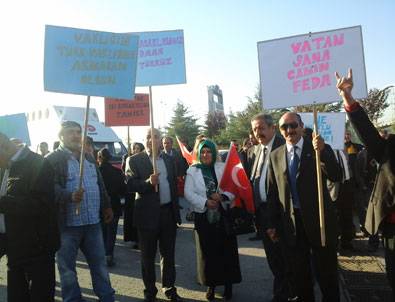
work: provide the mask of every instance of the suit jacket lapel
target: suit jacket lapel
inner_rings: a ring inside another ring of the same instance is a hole
[[[255,148],[254,152],[255,156],[254,163],[252,171],[251,178],[254,179],[256,174],[259,160],[261,155],[262,149],[260,144],[259,144],[254,147]]]
[[[303,145],[300,162],[298,178],[302,179],[305,172],[305,170],[308,165],[305,164],[310,161],[313,155],[313,150],[311,141],[305,138],[303,144]]]
[[[283,144],[282,138],[276,135],[274,140],[273,143],[271,151],[275,150],[278,147]]]
[[[285,144],[280,148],[284,149],[280,152],[279,153],[281,154],[280,161],[280,169],[287,177],[287,182],[288,180],[288,164],[287,151],[286,144]]]
[[[160,156],[163,160],[165,164],[167,172],[167,176],[170,186],[172,185],[172,180],[174,168],[172,164],[173,163],[171,159],[170,160],[170,155],[165,154],[161,153]]]
[[[153,174],[153,166],[151,161],[147,153],[145,152],[143,153],[146,155],[142,157],[143,160],[139,163],[141,163],[141,167],[142,167],[147,170],[148,173],[148,170],[150,174]]]
[[[289,197],[287,197],[284,202],[285,202],[285,212],[289,213],[292,211],[293,213],[293,208],[291,205],[291,196],[289,182],[288,168],[288,164],[287,151],[286,144],[283,145],[278,148],[281,148],[277,154],[278,154],[278,160],[279,170],[283,174],[282,178],[284,179],[284,188],[283,186],[284,194]]]

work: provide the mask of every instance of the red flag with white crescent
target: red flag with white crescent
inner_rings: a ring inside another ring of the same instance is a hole
[[[226,159],[224,171],[222,178],[220,182],[219,187],[222,191],[226,191],[231,193],[235,195],[234,205],[238,207],[243,207],[243,203],[244,203],[246,210],[252,213],[256,212],[253,199],[253,191],[249,180],[240,160],[236,147],[232,143]]]
[[[184,144],[179,140],[178,136],[176,136],[177,141],[181,151],[182,155],[188,163],[190,165],[194,162],[195,158],[195,156],[193,152],[188,151],[188,150]]]

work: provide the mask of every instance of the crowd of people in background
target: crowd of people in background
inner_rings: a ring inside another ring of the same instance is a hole
[[[77,254],[81,250],[89,266],[94,292],[101,302],[114,301],[114,291],[107,267],[123,264],[113,256],[119,220],[123,217],[123,240],[134,242],[133,248],[141,251],[141,273],[144,286],[144,301],[156,301],[158,290],[156,286],[155,259],[159,246],[162,291],[169,301],[183,301],[176,289],[176,261],[175,257],[177,229],[181,222],[179,198],[184,198],[189,204],[186,219],[194,223],[197,264],[196,270],[197,282],[207,287],[206,298],[210,301],[214,299],[216,287],[224,286],[223,296],[226,301],[233,298],[233,284],[241,282],[242,278],[239,260],[237,236],[226,231],[225,212],[235,197],[232,192],[218,192],[218,184],[223,173],[227,154],[219,155],[216,143],[203,135],[197,136],[193,147],[194,161],[190,166],[173,144],[173,137],[162,137],[158,129],[148,130],[145,143],[134,143],[129,154],[125,154],[121,170],[113,166],[111,153],[106,147],[95,151],[93,139],[86,138],[85,155],[81,156],[82,126],[73,121],[64,121],[60,126],[58,146],[50,153],[47,142],[41,142],[37,155],[17,139],[10,139],[0,132],[0,163],[1,173],[0,210],[0,252],[8,257],[7,290],[9,301],[54,301],[55,287],[55,261],[58,268],[63,301],[83,301],[76,269]],[[345,77],[337,76],[337,86],[352,125],[362,143],[354,143],[352,131],[346,130],[344,149],[334,150],[304,125],[298,112],[286,112],[276,125],[271,115],[262,113],[252,117],[250,133],[241,143],[239,157],[253,189],[256,233],[250,240],[260,240],[273,276],[272,301],[315,301],[313,285],[317,280],[324,301],[340,301],[337,261],[337,252],[355,252],[353,241],[359,231],[368,238],[369,249],[374,251],[379,248],[381,236],[384,245],[387,274],[391,287],[395,290],[395,136],[384,130],[379,133],[370,122],[361,106],[352,97],[352,71]],[[315,151],[320,153],[323,187],[326,245],[321,246]],[[79,177],[81,160],[84,165],[84,173]],[[232,144],[238,147],[238,142],[233,139]]]

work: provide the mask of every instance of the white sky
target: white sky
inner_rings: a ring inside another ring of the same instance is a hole
[[[249,1],[225,0],[201,0],[197,1],[167,0],[148,1],[122,0],[99,0],[31,1],[2,1],[0,13],[1,42],[0,53],[2,60],[1,86],[2,92],[0,115],[24,112],[41,105],[53,104],[85,107],[87,97],[55,93],[43,92],[44,29],[45,24],[118,32],[184,29],[187,80],[187,84],[159,87],[153,87],[153,94],[156,125],[164,125],[171,118],[174,106],[179,98],[198,116],[202,118],[207,112],[207,86],[218,84],[223,91],[226,112],[242,110],[246,102],[246,96],[253,95],[259,80],[256,43],[260,41],[310,32],[327,30],[358,25],[362,25],[364,41],[368,88],[375,87],[381,88],[389,84],[394,84],[395,63],[393,52],[395,48],[395,0],[372,1],[364,0],[306,1],[295,1],[253,0]],[[92,107],[96,108],[103,121],[103,98],[92,98]],[[132,129],[133,140],[142,141],[141,127]],[[123,139],[126,131],[115,128]],[[135,92],[149,92],[144,88],[137,88]]]

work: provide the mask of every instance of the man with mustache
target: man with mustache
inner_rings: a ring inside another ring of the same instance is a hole
[[[56,256],[60,276],[63,301],[83,301],[76,271],[76,263],[78,251],[80,248],[86,259],[90,270],[94,292],[102,302],[114,302],[114,290],[112,289],[106,265],[105,254],[101,223],[101,216],[105,223],[109,223],[113,218],[111,206],[102,178],[94,159],[85,153],[84,170],[82,184],[82,188],[79,188],[79,180],[81,141],[81,126],[73,121],[64,121],[59,132],[60,146],[46,157],[51,164],[55,172],[55,200],[58,205],[58,212],[61,240],[61,246]]]
[[[333,181],[339,181],[341,177],[341,172],[331,147],[325,144],[321,136],[315,136],[312,141],[307,137],[303,137],[304,131],[304,125],[299,115],[294,112],[286,112],[279,121],[280,132],[287,142],[271,153],[268,177],[268,203],[269,219],[267,233],[274,242],[280,241],[284,248],[289,274],[290,288],[292,295],[297,297],[295,301],[314,302],[314,298],[312,265],[323,296],[323,301],[340,301],[337,266],[337,222],[335,208],[326,186],[323,185],[326,243],[325,248],[321,246],[317,181],[315,150],[319,150],[321,158],[322,183],[326,184],[327,178]]]
[[[267,195],[267,189],[266,182],[270,153],[275,149],[284,144],[284,140],[279,136],[276,135],[276,129],[271,115],[265,114],[258,114],[252,118],[251,123],[252,132],[259,143],[253,147],[251,159],[253,161],[250,178],[254,192],[254,199],[256,211],[255,220],[257,231],[257,237],[262,239],[268,263],[274,277],[273,288],[273,301],[287,301],[289,293],[285,276],[285,265],[281,250],[279,243],[271,241],[266,232],[268,226]]]

